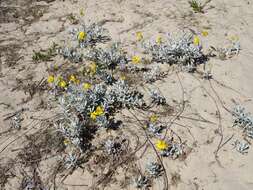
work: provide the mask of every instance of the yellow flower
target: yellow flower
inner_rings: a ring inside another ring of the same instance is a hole
[[[71,75],[69,78],[69,79],[71,82],[75,82],[77,80],[75,76],[76,75]]]
[[[58,65],[54,65],[53,68],[56,70],[58,70]]]
[[[236,35],[232,35],[231,37],[230,35],[230,40],[233,41],[238,41],[239,39],[240,38]]]
[[[87,34],[83,31],[82,31],[78,33],[78,40],[81,41],[82,41],[86,38]]]
[[[207,35],[208,37],[208,31],[204,30],[201,32],[202,36],[206,37]]]
[[[64,145],[66,146],[71,142],[67,139],[64,140]]]
[[[62,88],[65,88],[67,85],[67,83],[63,80],[61,80],[58,85]]]
[[[168,145],[166,141],[162,140],[158,140],[155,145],[157,149],[163,151],[161,150],[166,150],[168,147]]]
[[[96,109],[96,111],[95,111],[98,116],[103,114],[104,112],[104,108],[102,106],[98,106]]]
[[[156,43],[159,44],[163,43],[162,42],[162,37],[160,36],[159,35],[156,39]]]
[[[91,88],[91,84],[89,83],[83,83],[83,89],[85,90],[89,90]]]
[[[142,32],[136,32],[136,35],[137,41],[141,41],[143,39],[143,35]]]
[[[48,80],[47,78],[48,83],[53,83],[55,79],[53,75],[48,76]]]
[[[97,69],[97,64],[94,62],[92,62],[89,66],[91,73],[92,74],[94,75],[96,73]]]
[[[157,115],[153,114],[152,116],[151,114],[150,121],[151,123],[155,123],[156,122],[158,118]]]
[[[200,38],[196,35],[195,37],[194,35],[193,44],[197,46],[200,44]]]
[[[139,64],[141,61],[141,57],[139,56],[133,56],[132,59],[132,63],[137,64]]]
[[[122,75],[120,76],[120,80],[126,80],[126,76]]]
[[[75,82],[75,84],[80,84],[80,80],[78,79],[76,79]]]
[[[102,106],[98,106],[95,111],[93,111],[90,115],[91,119],[95,120],[97,116],[100,116],[104,114],[104,108]]]

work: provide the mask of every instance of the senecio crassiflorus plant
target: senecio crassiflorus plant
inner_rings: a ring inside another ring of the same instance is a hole
[[[138,68],[135,64],[142,64],[142,58],[136,55],[130,58],[119,43],[113,43],[109,46],[96,46],[100,43],[110,40],[107,30],[96,24],[88,26],[84,25],[71,31],[73,43],[73,47],[63,47],[58,50],[59,54],[68,59],[69,66],[67,72],[61,71],[52,71],[52,73],[48,78],[51,93],[55,98],[61,109],[61,115],[55,124],[56,128],[63,134],[66,147],[70,153],[65,157],[65,164],[67,168],[77,167],[78,157],[81,153],[91,150],[92,145],[91,141],[96,132],[114,127],[116,114],[122,109],[130,109],[147,108],[147,105],[162,106],[166,105],[166,98],[157,90],[151,89],[148,99],[144,101],[144,95],[139,91],[137,87],[131,86],[125,78],[121,76],[124,71],[136,72]],[[153,61],[158,62],[164,62],[171,64],[178,63],[184,66],[189,65],[196,65],[201,62],[203,55],[201,51],[201,47],[193,44],[192,37],[186,35],[177,40],[169,39],[167,43],[159,40],[154,44],[150,44],[148,49],[152,54]],[[156,148],[162,156],[169,156],[173,158],[180,156],[183,152],[183,146],[173,141],[165,141],[161,140],[156,143]],[[158,121],[155,116],[152,116],[146,127],[142,126],[152,137],[160,139],[164,128]],[[108,154],[120,154],[122,148],[113,140],[108,140],[103,147]],[[163,73],[156,67],[144,76],[147,82],[153,82],[159,79]],[[75,68],[83,68],[81,71]],[[138,70],[139,73],[143,70]]]
[[[200,43],[200,40],[198,36],[194,36],[190,33],[182,33],[184,34],[176,35],[177,36],[168,35],[167,39],[165,40],[161,40],[151,41],[147,43],[144,43],[143,46],[147,53],[149,53],[151,57],[153,62],[171,64],[169,65],[176,64],[182,66],[190,72],[194,71],[196,69],[197,65],[205,62],[207,58],[203,53],[202,51],[202,47]]]

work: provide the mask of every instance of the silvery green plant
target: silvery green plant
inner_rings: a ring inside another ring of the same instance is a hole
[[[113,43],[110,48],[106,49],[98,48],[89,49],[87,53],[84,55],[87,60],[93,61],[97,63],[100,69],[107,69],[112,70],[116,68],[117,66],[122,67],[124,67],[128,62],[128,58],[127,60],[126,54],[121,48],[119,43]]]
[[[71,152],[70,154],[69,152],[65,158],[65,163],[64,161],[66,169],[74,168],[77,167],[77,163],[78,159],[77,155],[76,155]]]
[[[152,101],[152,103],[154,103],[158,105],[165,105],[166,103],[166,98],[157,90],[151,89],[149,93],[150,93],[150,97]]]
[[[22,119],[21,116],[21,112],[20,112],[16,114],[11,118],[11,128],[18,129],[22,128],[21,127],[21,123]]]
[[[104,146],[105,150],[108,155],[116,155],[121,153],[124,149],[124,142],[123,144],[124,139],[122,140],[121,140],[117,138],[113,139],[109,139],[105,141]]]
[[[146,176],[140,175],[135,179],[135,184],[136,188],[146,188],[150,186],[150,184],[149,180]]]
[[[151,83],[156,81],[160,79],[162,75],[161,71],[159,66],[155,66],[153,67],[149,70],[150,71],[144,73],[143,77],[144,77],[145,82]]]
[[[193,71],[196,67],[197,65],[205,62],[206,58],[202,51],[202,46],[193,44],[193,35],[189,33],[184,33],[176,36],[169,35],[166,41],[159,43],[154,42],[150,42],[146,44],[144,44],[144,48],[146,52],[150,54],[152,61],[160,63],[166,63],[171,65],[174,64],[181,66],[186,67],[188,71]]]
[[[119,80],[111,86],[107,93],[107,99],[109,104],[112,105],[117,108],[117,107],[121,108],[122,107],[130,108],[135,107],[140,107],[144,105],[143,95],[138,91],[134,89],[131,89],[128,85],[124,80]]]
[[[57,126],[59,131],[64,135],[64,137],[68,139],[71,143],[80,148],[81,152],[83,150],[82,137],[81,135],[83,130],[85,126],[84,125],[80,123],[79,118],[78,120],[75,116],[69,117],[70,115],[68,114],[60,120],[58,126]]]
[[[73,48],[64,47],[63,48],[59,48],[58,50],[58,54],[63,56],[65,60],[66,59],[67,59],[71,61],[71,62],[78,63],[82,61],[83,57],[82,53],[76,48],[72,47]]]
[[[238,140],[237,140],[231,145],[235,146],[233,147],[236,148],[236,149],[239,153],[244,154],[248,153],[248,150],[250,147],[249,143],[245,142],[241,142]]]
[[[170,158],[175,159],[178,158],[181,154],[182,156],[184,152],[183,149],[183,145],[179,143],[174,142],[171,140],[168,141],[168,145],[169,145],[167,149],[161,151],[160,154],[163,156],[168,157],[172,157]]]
[[[211,72],[209,71],[205,71],[203,74],[203,78],[207,80],[213,79],[212,78],[213,76]]]
[[[228,47],[218,48],[217,49],[213,47],[212,46],[213,50],[214,50],[219,53],[220,58],[224,59],[234,57],[232,56],[238,55],[241,49],[240,42],[238,41],[233,41]]]
[[[244,107],[237,105],[239,106],[236,106],[232,114],[234,118],[234,122],[233,126],[237,126],[241,128],[246,135],[251,138],[253,138],[253,118],[250,113],[246,112]]]
[[[93,121],[98,127],[102,127],[106,128],[110,127],[111,120],[109,120],[109,115],[112,116],[119,109],[124,108],[131,108],[136,106],[140,106],[144,103],[142,94],[135,90],[130,88],[125,81],[120,80],[110,86],[103,83],[95,84],[92,89],[84,90],[81,86],[75,85],[69,85],[67,91],[58,98],[59,102],[62,112],[62,116],[57,125],[59,130],[63,133],[64,136],[83,151],[87,147],[86,144],[85,134],[88,133],[87,126]],[[101,106],[103,109],[103,114],[95,117],[95,120],[91,118],[91,113],[95,111],[98,106]]]
[[[165,128],[160,124],[158,123],[153,123],[149,122],[147,125],[147,130],[158,137],[160,137],[163,129]]]
[[[163,170],[161,165],[159,163],[155,162],[150,162],[146,165],[146,169],[148,173],[151,177],[157,178],[158,177],[162,174]]]
[[[88,26],[84,24],[79,27],[80,28],[75,28],[70,30],[70,34],[72,35],[73,39],[78,41],[81,48],[84,48],[89,46],[93,46],[97,44],[98,43],[103,43],[108,41],[112,38],[110,38],[108,30],[104,28],[101,25],[94,23]],[[81,41],[79,38],[80,31],[81,32],[83,32],[85,36],[84,37]]]

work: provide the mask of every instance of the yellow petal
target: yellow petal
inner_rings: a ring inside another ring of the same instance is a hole
[[[71,75],[69,78],[69,79],[71,82],[75,82],[76,80],[76,79],[75,75]]]
[[[90,115],[91,119],[96,120],[97,114],[94,112],[93,111]]]
[[[104,108],[102,106],[98,106],[96,109],[96,111],[95,111],[98,116],[103,114],[104,112]]]

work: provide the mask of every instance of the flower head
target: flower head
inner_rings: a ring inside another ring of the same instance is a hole
[[[47,78],[48,83],[53,83],[55,79],[53,75],[48,76],[48,80]]]
[[[89,83],[83,83],[83,89],[85,90],[89,90],[91,88],[91,84]]]
[[[62,88],[66,88],[67,84],[64,80],[62,80],[57,84]]]
[[[166,150],[169,146],[167,142],[163,140],[158,140],[155,145],[157,149],[161,151]]]
[[[138,31],[140,32],[136,32],[136,35],[137,41],[141,41],[143,39],[143,35],[142,32]]]
[[[162,37],[160,36],[159,35],[156,39],[156,43],[159,44],[163,43],[162,42]]]
[[[133,56],[132,59],[132,63],[137,64],[139,64],[141,61],[141,57],[136,55],[137,56]]]
[[[126,76],[125,75],[121,75],[120,78],[120,80],[126,80]]]
[[[97,64],[94,62],[92,62],[89,66],[90,71],[93,76],[96,72],[97,70]]]
[[[102,115],[104,112],[104,108],[102,106],[98,106],[96,109],[96,111],[95,111],[97,115]]]
[[[78,40],[81,41],[82,41],[86,38],[87,34],[83,31],[82,31],[78,33]]]
[[[200,44],[200,39],[197,35],[195,36],[194,36],[193,40],[193,44],[197,46]]]
[[[236,35],[233,35],[229,37],[231,41],[238,41],[239,39],[240,38]]]
[[[157,115],[153,114],[152,116],[151,114],[150,121],[151,123],[155,123],[156,122],[158,118]]]
[[[208,36],[208,31],[204,30],[201,32],[201,35],[205,37]]]
[[[77,80],[75,76],[76,75],[71,75],[69,78],[69,79],[71,82],[75,82]]]
[[[70,142],[68,139],[65,139],[63,142],[66,147]]]
[[[97,116],[100,116],[104,114],[104,108],[101,106],[97,106],[95,111],[93,111],[90,115],[91,119],[95,120]]]

